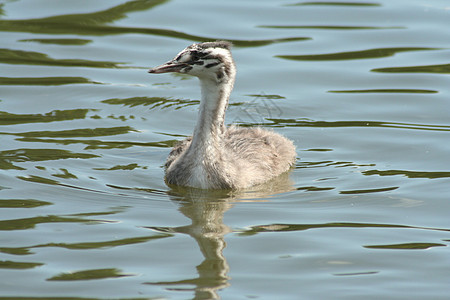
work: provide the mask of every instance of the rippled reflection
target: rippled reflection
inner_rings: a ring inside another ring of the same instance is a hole
[[[44,114],[16,114],[3,111],[0,111],[0,125],[11,125],[20,124],[37,123],[41,123],[71,120],[80,119],[84,119],[90,110],[88,109],[73,109],[69,110],[54,110]]]
[[[0,261],[0,269],[11,269],[15,270],[32,269],[44,265],[41,263],[26,262],[8,261]]]
[[[442,131],[450,131],[450,126],[444,125],[417,124],[411,123],[390,122],[370,121],[315,121],[307,119],[292,120],[288,119],[267,119],[273,123],[266,123],[267,126],[288,126],[311,127],[382,127],[391,128],[408,129],[419,130]]]
[[[83,77],[63,77],[58,77],[0,77],[0,85],[25,85],[23,86],[31,85],[35,85],[40,86],[38,85],[49,86],[63,85],[74,84],[101,84],[98,82],[96,82]]]
[[[75,67],[82,67],[105,68],[117,68],[121,67],[121,63],[110,62],[102,61],[92,61],[80,59],[58,59],[50,58],[45,54],[37,52],[17,50],[5,49],[0,49],[0,63],[11,64],[39,65],[50,66]]]
[[[365,89],[363,90],[331,90],[327,92],[334,93],[355,93],[359,94],[359,93],[363,94],[368,93],[368,94],[373,93],[386,93],[413,94],[435,94],[439,92],[437,90],[419,89]]]
[[[423,250],[428,249],[434,247],[444,247],[448,246],[446,244],[434,243],[404,243],[406,244],[401,244],[381,245],[372,245],[364,246],[365,248],[374,249],[391,249],[396,250],[394,249],[403,250]]]
[[[57,39],[45,38],[35,38],[33,39],[23,39],[18,41],[23,42],[35,42],[43,44],[64,45],[73,45],[80,46],[85,45],[92,42],[93,41],[88,39],[68,38],[61,38]]]
[[[263,199],[278,193],[292,191],[292,184],[287,173],[273,181],[245,191],[210,191],[190,188],[174,187],[170,193],[172,200],[179,204],[179,211],[193,222],[189,225],[178,227],[146,227],[153,230],[164,233],[175,233],[188,234],[196,241],[204,258],[203,262],[197,266],[198,277],[175,281],[150,282],[146,284],[167,286],[172,290],[186,290],[185,285],[192,285],[195,292],[195,299],[220,299],[218,291],[230,286],[228,273],[230,268],[223,253],[226,246],[224,236],[234,231],[223,222],[224,215],[236,202],[249,201],[264,201]]]
[[[435,172],[425,171],[419,171],[397,170],[368,170],[361,172],[365,175],[392,176],[397,176],[399,175],[404,176],[410,178],[426,178],[431,179],[442,178],[446,178],[450,177],[450,172],[444,172],[446,171],[438,172],[440,171]]]
[[[192,225],[170,228],[170,232],[182,233],[190,235],[197,243],[204,258],[203,262],[197,266],[198,277],[175,281],[155,282],[147,284],[162,285],[177,290],[176,286],[180,286],[180,290],[184,290],[186,285],[192,286],[195,293],[195,299],[219,299],[218,290],[223,289],[229,286],[229,278],[227,274],[229,270],[229,266],[222,252],[226,246],[223,236],[233,231],[223,223],[223,216],[226,211],[232,207],[232,204],[226,200],[213,200],[203,191],[198,192],[191,190],[184,200],[177,197],[173,199],[180,204],[180,212],[187,217],[192,220]]]
[[[23,149],[6,150],[0,152],[0,169],[14,169],[25,170],[14,163],[26,162],[31,161],[40,161],[55,160],[75,158],[82,159],[86,159],[98,157],[100,156],[92,154],[84,153],[75,153],[67,150],[53,149],[31,149],[21,148]]]
[[[371,70],[374,72],[387,73],[426,73],[445,74],[449,74],[450,72],[450,64],[443,64],[439,65],[433,65],[415,66],[397,67],[379,68]]]
[[[309,29],[332,30],[376,30],[397,29],[406,29],[405,27],[397,26],[388,27],[378,26],[350,26],[324,25],[261,25],[257,27],[263,28],[278,29]]]
[[[159,97],[133,97],[129,98],[122,99],[116,98],[104,100],[101,102],[114,105],[122,105],[131,107],[143,105],[144,106],[150,106],[150,109],[160,108],[162,109],[169,108],[173,107],[174,109],[178,109],[193,105],[197,105],[201,102],[197,100],[190,100],[174,99]]]
[[[104,241],[89,242],[69,243],[53,243],[39,244],[21,247],[0,247],[0,252],[15,255],[31,255],[35,253],[32,249],[45,248],[60,248],[72,250],[90,250],[94,249],[96,250],[105,249],[136,244],[145,243],[149,241],[165,238],[172,236],[171,234],[158,233],[149,236],[137,237]],[[98,221],[100,220],[91,221],[87,220],[86,223],[92,224],[94,222],[100,223],[106,221]],[[83,222],[78,219],[74,219],[70,220],[64,219],[64,221],[68,222],[72,221],[77,222]],[[60,221],[60,219],[55,219],[55,221]],[[18,228],[22,230],[22,227]]]
[[[381,48],[358,51],[343,52],[326,54],[302,55],[277,55],[276,57],[284,59],[292,60],[305,61],[323,61],[344,60],[369,59],[389,57],[401,52],[422,51],[442,50],[439,48],[413,47],[404,47],[402,48]]]
[[[138,0],[127,2],[109,9],[93,13],[61,15],[37,19],[17,20],[0,20],[0,31],[23,32],[53,34],[100,35],[131,34],[143,34],[169,37],[199,42],[204,41],[215,40],[215,37],[211,37],[188,34],[180,31],[156,28],[147,28],[125,27],[106,25],[105,24],[122,19],[129,13],[136,11],[147,10],[167,2],[167,0]],[[235,46],[244,47],[252,47],[261,46],[278,43],[309,40],[309,37],[290,37],[286,38],[282,38],[255,40],[247,40],[229,39]]]
[[[52,205],[52,203],[47,201],[38,200],[32,199],[15,199],[1,200],[0,198],[0,208],[32,208],[41,206]]]
[[[300,231],[313,229],[326,228],[389,228],[412,229],[416,229],[436,231],[445,231],[449,233],[450,229],[444,228],[437,228],[419,227],[402,225],[390,224],[382,224],[360,223],[327,223],[323,224],[273,224],[252,226],[250,229],[243,231],[243,234],[255,233],[270,232],[279,231],[283,232],[294,231]]]
[[[374,7],[381,6],[381,4],[380,3],[362,2],[346,2],[342,1],[330,2],[325,1],[323,2],[311,2],[305,1],[307,2],[301,2],[293,4],[288,4],[291,6],[338,6],[363,7]]]
[[[86,270],[59,274],[47,279],[49,281],[64,281],[85,280],[94,280],[110,278],[118,278],[132,275],[122,273],[119,269],[111,268],[109,269],[102,269]]]
[[[0,230],[24,230],[28,229],[35,228],[36,225],[48,223],[87,223],[100,222],[99,220],[78,218],[79,217],[61,216],[56,216],[51,215],[47,216],[40,216],[28,218],[8,220],[0,221]]]

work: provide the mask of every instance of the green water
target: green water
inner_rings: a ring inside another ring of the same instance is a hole
[[[448,299],[450,292],[450,158],[450,2],[442,0],[324,1],[108,1],[0,0],[0,285],[0,299]],[[193,133],[200,96],[197,79],[182,75],[148,75],[147,69],[167,61],[190,43],[221,39],[233,41],[238,74],[226,122],[270,128],[294,140],[299,158],[293,171],[262,187],[240,192],[211,192],[165,186],[163,165],[173,143]]]

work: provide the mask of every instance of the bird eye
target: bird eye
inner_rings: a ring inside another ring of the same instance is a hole
[[[196,60],[200,57],[198,52],[197,51],[193,51],[189,54],[191,54],[191,60]]]

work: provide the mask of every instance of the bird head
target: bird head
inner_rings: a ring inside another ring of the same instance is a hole
[[[192,75],[200,78],[201,79],[211,79],[220,82],[234,79],[235,71],[235,67],[233,59],[231,55],[231,43],[224,41],[217,41],[215,42],[209,42],[194,44],[187,47],[183,50],[171,60],[159,66],[153,68],[148,71],[150,73],[156,74],[172,72],[182,73]]]

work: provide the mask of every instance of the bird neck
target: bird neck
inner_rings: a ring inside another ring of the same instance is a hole
[[[198,119],[193,136],[192,144],[196,149],[200,148],[204,149],[219,142],[225,131],[225,112],[227,108],[229,99],[234,83],[234,76],[232,76],[226,80],[218,81],[207,78],[200,78],[201,88],[201,95],[202,93]]]

